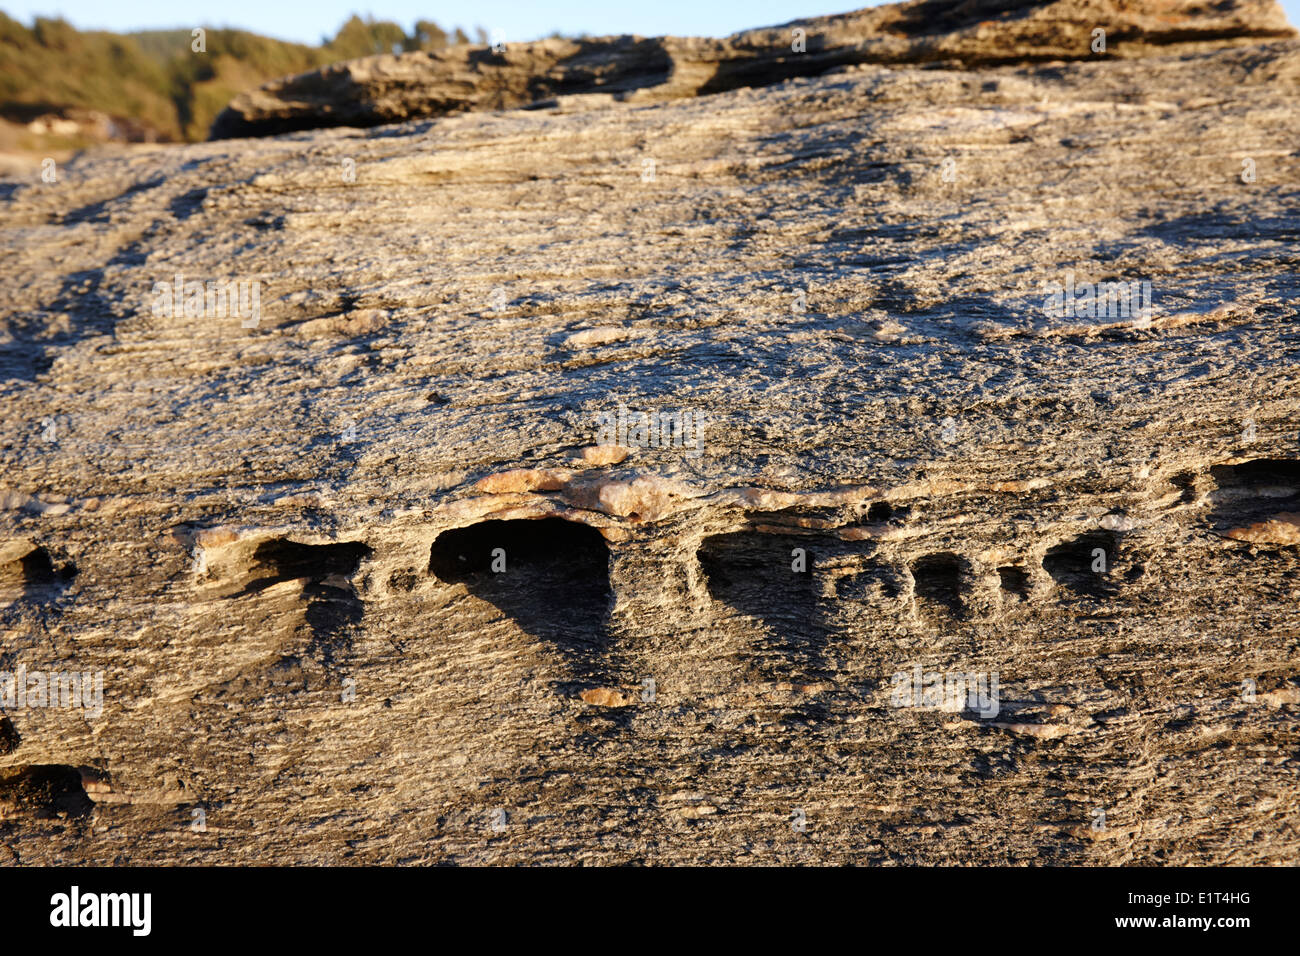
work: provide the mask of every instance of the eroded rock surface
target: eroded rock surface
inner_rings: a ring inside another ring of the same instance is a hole
[[[1300,404],[1297,219],[1300,214],[1300,43],[1235,41],[1226,47],[1093,60],[929,68],[860,64],[832,74],[641,105],[465,113],[395,125],[82,156],[53,182],[3,187],[4,433],[0,523],[0,671],[103,672],[102,710],[6,705],[0,732],[0,851],[10,862],[1295,863],[1298,840]],[[1051,286],[1150,282],[1151,312],[1047,311]],[[994,706],[943,708],[908,695],[920,675],[976,675]],[[186,281],[260,283],[256,315],[204,298],[186,315]],[[961,47],[964,21],[925,42]],[[657,445],[634,414],[655,411]],[[179,305],[160,294],[182,275]]]

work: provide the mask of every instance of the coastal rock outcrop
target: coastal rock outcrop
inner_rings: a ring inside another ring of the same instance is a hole
[[[1300,48],[1272,4],[915,4],[828,19],[859,55],[777,83],[707,59],[690,95],[575,109],[510,109],[564,93],[541,59],[536,88],[493,102],[476,80],[421,107],[419,82],[394,94],[394,113],[374,86],[330,119],[366,127],[87,153],[43,181],[0,184],[0,861],[38,863],[1294,863],[1300,829]],[[333,96],[270,91],[238,135],[328,124]],[[615,57],[587,68],[613,84],[650,69]],[[1088,55],[1090,23],[1109,29],[1105,55]]]

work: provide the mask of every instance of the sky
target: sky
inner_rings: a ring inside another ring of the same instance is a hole
[[[562,33],[721,36],[741,29],[777,24],[801,17],[828,14],[878,4],[872,0],[602,0],[475,0],[471,3],[440,0],[300,0],[293,2],[258,0],[192,0],[184,4],[154,0],[0,0],[0,10],[28,25],[34,15],[61,16],[79,29],[105,29],[117,32],[205,25],[238,27],[282,39],[316,45],[324,35],[332,36],[352,13],[394,21],[408,31],[417,19],[430,19],[446,29],[455,26],[499,31],[504,42],[520,42],[545,36],[559,29]]]
[[[155,0],[0,0],[0,10],[27,24],[34,15],[61,16],[80,29],[106,29],[119,32],[204,25],[238,27],[274,37],[311,44],[333,35],[352,12],[395,21],[408,31],[417,19],[431,19],[445,28],[481,26],[491,34],[495,29],[506,43],[535,39],[559,29],[562,33],[720,36],[746,28],[778,24],[800,17],[822,15],[878,4],[872,0],[607,0],[478,0],[472,3],[437,0],[300,0],[286,3],[263,0],[192,0],[183,5]],[[1291,24],[1300,24],[1300,0],[1281,0]]]

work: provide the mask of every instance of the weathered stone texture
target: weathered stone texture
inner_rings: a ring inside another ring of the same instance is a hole
[[[7,306],[0,532],[0,669],[104,671],[104,710],[10,708],[0,729],[0,860],[43,862],[1295,863],[1299,839],[1300,460],[1299,285],[1300,43],[1287,39],[1092,61],[960,66],[872,65],[672,101],[464,113],[394,125],[85,155],[56,182],[4,186],[0,298]],[[921,670],[999,675],[997,714],[892,706],[892,679]],[[260,319],[155,314],[155,287],[175,278],[260,282]],[[1074,281],[1150,281],[1153,316],[1047,316],[1044,285]],[[699,448],[615,448],[596,418],[619,408],[705,415]]]

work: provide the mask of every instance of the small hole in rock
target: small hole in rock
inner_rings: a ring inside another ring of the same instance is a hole
[[[1211,467],[1210,472],[1216,486],[1209,496],[1213,507],[1210,518],[1216,531],[1233,531],[1272,520],[1279,514],[1300,512],[1300,461],[1285,459],[1258,459],[1238,464]]]
[[[318,583],[334,576],[349,578],[355,573],[363,558],[371,554],[371,549],[362,542],[348,542],[318,545],[304,544],[281,538],[259,544],[253,555],[253,565],[250,572],[252,579],[244,588],[244,593],[255,593],[283,581],[306,578]]]
[[[428,572],[445,583],[464,583],[471,594],[496,606],[531,634],[553,642],[585,666],[591,663],[584,655],[584,648],[605,642],[610,598],[608,545],[599,531],[591,526],[558,518],[490,520],[440,533],[431,547]]]
[[[36,547],[0,566],[0,602],[10,602],[23,598],[39,600],[55,597],[68,586],[77,573],[77,567],[69,561],[57,568],[49,551],[43,547]]]
[[[937,553],[919,558],[912,564],[912,572],[918,604],[932,613],[961,616],[963,612],[962,589],[962,579],[968,568],[967,562],[954,553]]]
[[[816,566],[815,540],[805,536],[743,531],[710,536],[701,543],[697,556],[709,594],[715,600],[764,623],[757,669],[767,676],[798,674],[811,679],[824,673],[827,634],[813,571]]]
[[[20,744],[20,738],[12,721],[9,717],[2,717],[0,721],[0,754],[8,754],[14,752]]]
[[[1057,583],[1079,594],[1100,597],[1110,596],[1118,592],[1112,575],[1120,561],[1119,538],[1111,531],[1099,530],[1085,533],[1074,539],[1055,545],[1046,552],[1042,565]]]
[[[866,517],[869,522],[883,522],[888,520],[893,516],[894,512],[892,507],[887,501],[880,501],[872,504],[869,508]]]
[[[74,767],[63,765],[32,765],[0,771],[0,805],[7,805],[17,811],[34,813],[38,818],[81,817],[90,813],[94,805],[86,793],[80,772]]]
[[[341,639],[344,647],[349,629],[361,620],[364,612],[363,603],[353,590],[350,581],[372,549],[362,542],[348,542],[314,545],[279,538],[259,543],[245,572],[247,583],[233,597],[237,598],[259,593],[281,582],[303,580],[304,619],[327,666],[333,662],[336,643]]]
[[[1023,567],[1015,565],[997,567],[1001,588],[1008,592],[1023,597],[1028,595],[1030,583],[1028,574]]]

